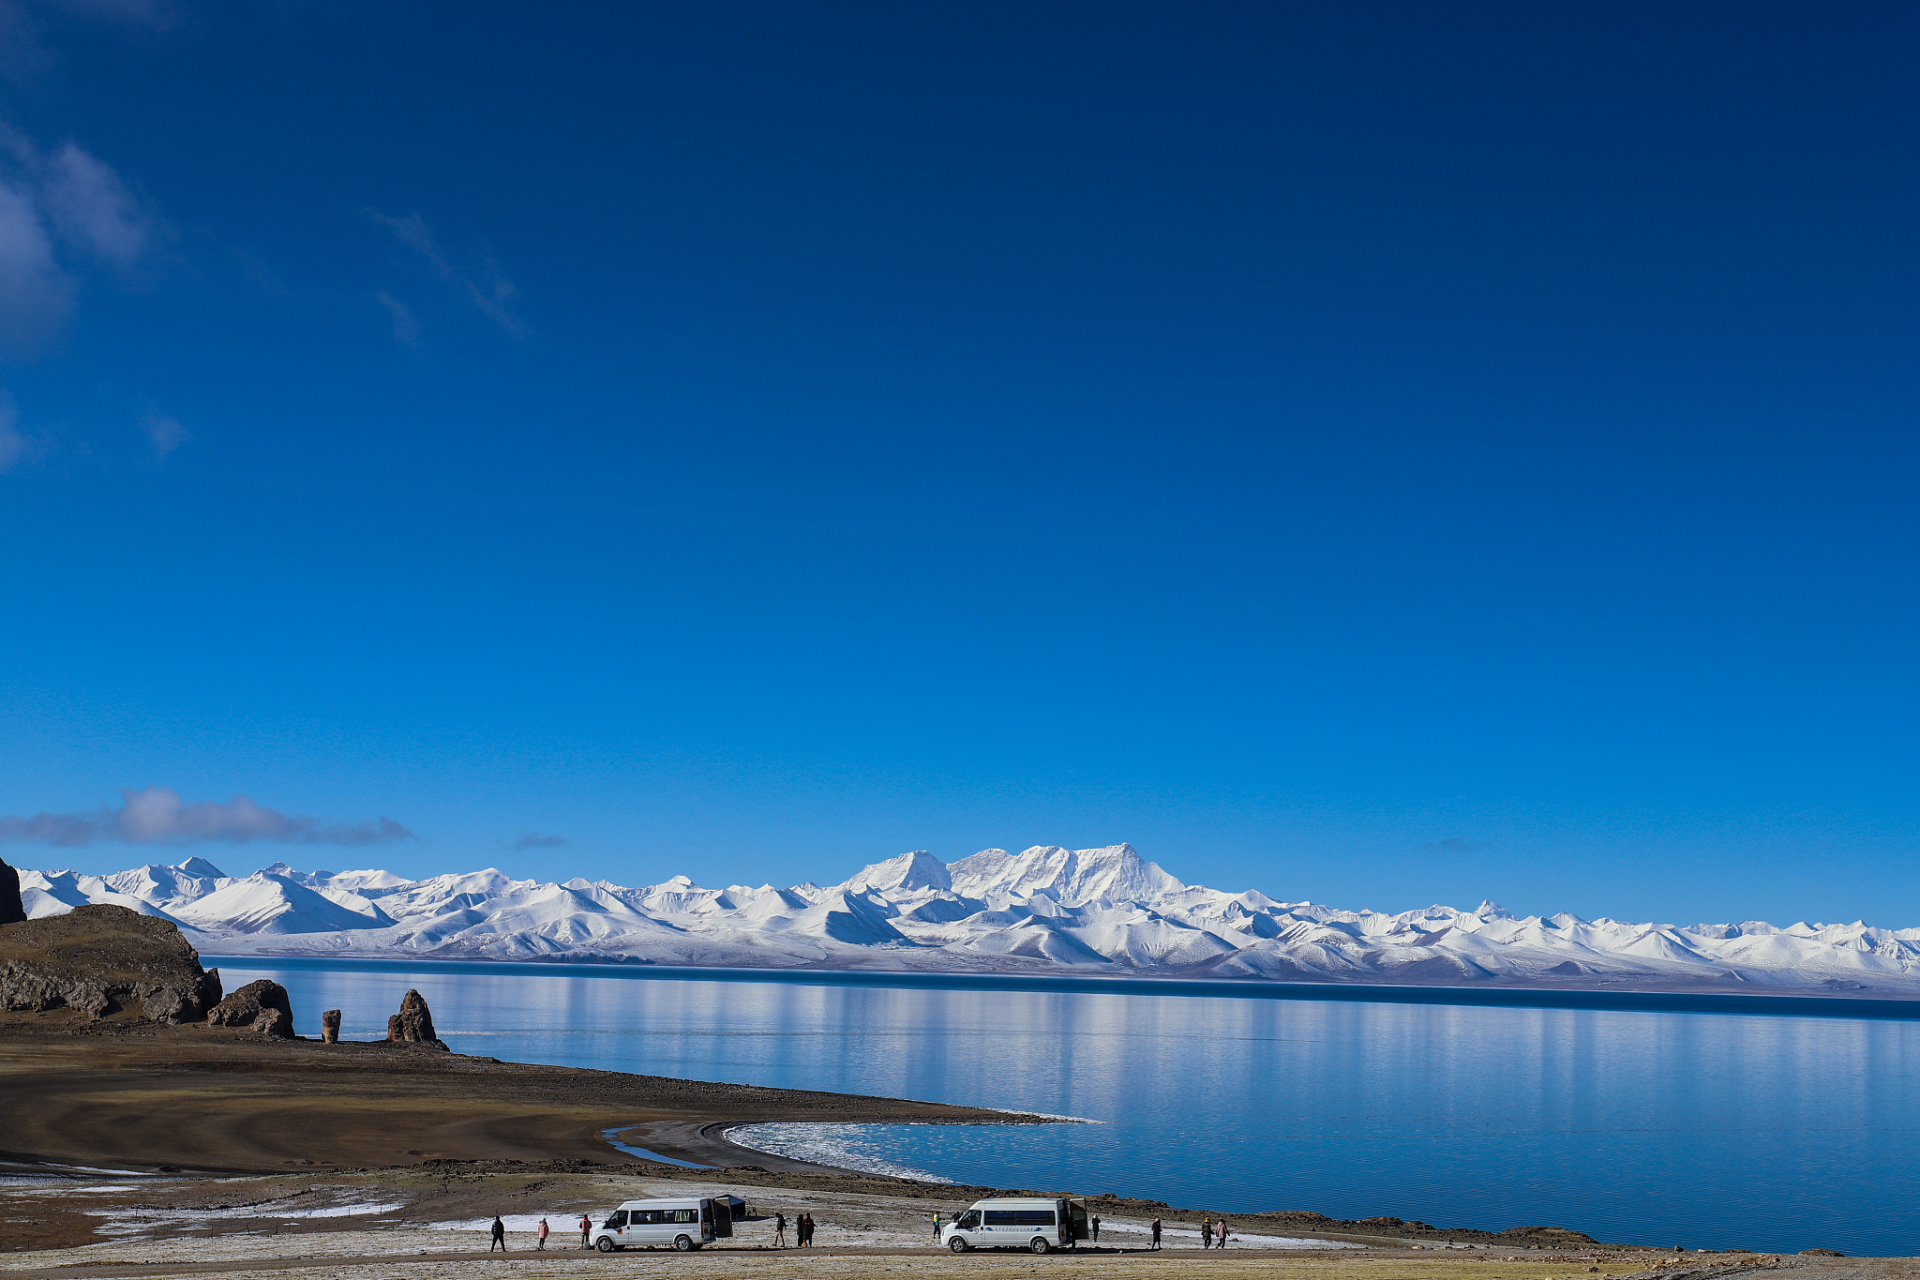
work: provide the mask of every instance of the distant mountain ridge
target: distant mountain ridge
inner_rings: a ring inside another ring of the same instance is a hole
[[[702,966],[1123,975],[1322,982],[1833,994],[1920,998],[1920,929],[1887,930],[1863,925],[1635,924],[1562,915],[1516,918],[1490,901],[1469,912],[1439,905],[1396,914],[1347,910],[1184,884],[1126,844],[1091,849],[1037,846],[1016,854],[992,848],[948,864],[919,850],[868,866],[841,884],[704,888],[683,875],[643,888],[577,878],[560,883],[513,879],[494,868],[411,881],[382,870],[302,872],[282,863],[232,878],[202,857],[102,876],[20,869],[22,900],[30,919],[61,914],[85,903],[112,903],[178,922],[202,949],[228,955],[326,955],[434,959],[620,961]]]

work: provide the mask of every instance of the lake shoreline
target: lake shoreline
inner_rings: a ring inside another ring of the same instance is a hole
[[[1071,1123],[1056,1117],[881,1097],[758,1087],[501,1061],[415,1045],[362,1041],[268,1040],[242,1029],[159,1025],[127,1013],[92,1021],[66,1010],[43,1013],[0,1013],[0,1086],[18,1119],[0,1155],[10,1174],[96,1182],[101,1174],[214,1184],[238,1175],[458,1180],[518,1173],[601,1177],[622,1172],[660,1180],[707,1182],[718,1178],[740,1188],[890,1197],[953,1204],[996,1194],[1085,1194],[1075,1188],[1006,1188],[923,1181],[797,1160],[732,1142],[728,1130],[755,1123],[1014,1125]],[[1305,1211],[1251,1213],[1171,1206],[1163,1201],[1103,1193],[1088,1202],[1108,1212],[1175,1220],[1222,1213],[1277,1233],[1374,1242],[1434,1238],[1525,1248],[1588,1248],[1591,1238],[1559,1228],[1451,1229],[1396,1218],[1344,1221]],[[625,1154],[606,1141],[608,1135],[689,1164],[678,1166]],[[0,1252],[28,1245],[0,1230]]]

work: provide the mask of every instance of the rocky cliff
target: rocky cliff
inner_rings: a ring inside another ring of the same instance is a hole
[[[222,996],[219,971],[203,969],[197,953],[174,924],[113,905],[88,905],[61,916],[0,925],[0,1008],[25,1012],[69,1008],[98,1018],[128,1008],[162,1023],[201,1021]]]
[[[18,871],[0,858],[0,926],[25,921],[26,917],[20,889],[20,881]]]

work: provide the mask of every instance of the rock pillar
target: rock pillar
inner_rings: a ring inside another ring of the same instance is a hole
[[[324,1011],[321,1018],[322,1032],[322,1040],[326,1043],[337,1043],[339,1039],[339,1033],[342,1017],[342,1011],[337,1009]]]
[[[417,990],[409,990],[403,1000],[400,1012],[389,1019],[388,1041],[428,1044],[441,1048],[446,1047],[437,1037],[427,1003]]]

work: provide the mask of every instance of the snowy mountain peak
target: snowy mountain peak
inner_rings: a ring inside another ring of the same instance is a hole
[[[1141,858],[1129,843],[1075,851],[1056,846],[1035,846],[1012,858],[1002,850],[987,850],[951,865],[953,892],[972,899],[1020,901],[1042,894],[1067,907],[1097,902],[1151,902],[1187,887],[1154,864]]]
[[[926,891],[951,892],[953,884],[948,866],[924,850],[916,850],[867,867],[846,882],[844,888],[853,892],[873,891],[883,895],[900,895]]]

